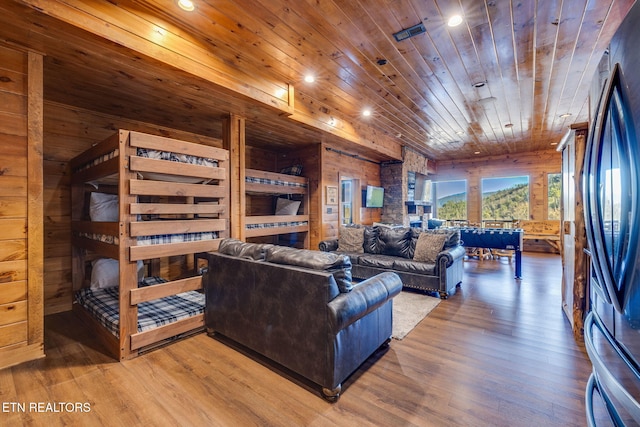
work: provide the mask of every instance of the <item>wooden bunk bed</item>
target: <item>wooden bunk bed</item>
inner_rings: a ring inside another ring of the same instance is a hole
[[[308,181],[306,177],[251,169],[245,169],[245,196],[284,196],[288,199],[299,203],[300,207],[299,212],[284,214],[278,214],[262,215],[243,215],[241,228],[244,234],[241,239],[271,236],[277,236],[285,234],[296,233],[300,236],[299,247],[308,248],[309,244],[309,219],[308,208],[309,204],[308,191]]]
[[[228,236],[228,150],[125,130],[120,130],[115,134],[69,161],[72,174],[72,279],[75,296],[74,311],[95,330],[111,354],[119,360],[135,357],[138,353],[180,336],[202,330],[204,325],[204,297],[202,293],[202,279],[194,265],[180,269],[191,272],[168,280],[156,277],[160,260],[193,264],[193,254],[216,250],[221,239]],[[103,260],[116,261],[115,286],[93,276],[98,272],[97,263]],[[103,198],[115,203],[115,207],[107,214],[97,208]],[[140,282],[139,267],[145,261],[153,274]]]

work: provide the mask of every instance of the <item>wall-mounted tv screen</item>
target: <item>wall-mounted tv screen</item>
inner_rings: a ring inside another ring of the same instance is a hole
[[[380,187],[372,186],[368,185],[366,189],[365,207],[370,208],[379,208],[383,207],[384,193],[384,188]]]

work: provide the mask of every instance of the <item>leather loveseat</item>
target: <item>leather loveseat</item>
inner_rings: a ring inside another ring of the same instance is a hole
[[[375,226],[356,226],[341,227],[339,238],[322,241],[319,245],[320,250],[349,256],[352,263],[352,276],[359,279],[366,279],[382,272],[389,271],[397,273],[401,279],[404,287],[430,292],[438,292],[443,300],[455,292],[457,286],[461,284],[463,277],[463,261],[465,253],[464,247],[460,243],[460,231],[447,229],[423,230],[418,228]]]
[[[403,289],[398,275],[389,272],[377,275],[359,283],[352,283],[350,259],[342,255],[264,244],[245,243],[234,239],[223,239],[217,252],[205,254],[210,265],[204,279],[206,299],[205,322],[209,335],[221,334],[321,386],[324,397],[331,402],[337,400],[343,381],[380,347],[388,344],[392,331],[392,299]]]

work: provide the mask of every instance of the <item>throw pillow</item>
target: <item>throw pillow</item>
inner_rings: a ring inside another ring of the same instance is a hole
[[[90,198],[90,203],[89,212],[91,221],[102,222],[115,222],[119,220],[119,213],[118,196],[116,195],[102,193],[92,192]]]
[[[297,176],[301,176],[302,172],[303,166],[299,164],[282,169],[279,173],[286,174]]]
[[[276,206],[275,215],[296,215],[298,211],[302,201],[291,200],[283,197],[278,197],[276,202]]]
[[[437,256],[442,250],[448,237],[444,234],[421,233],[418,238],[413,259],[416,261],[435,263]]]
[[[346,227],[340,227],[338,243],[338,252],[364,253],[363,242],[364,244],[364,228]]]
[[[410,228],[397,228],[379,227],[379,237],[380,253],[384,255],[396,256],[410,259],[410,250],[412,233]]]

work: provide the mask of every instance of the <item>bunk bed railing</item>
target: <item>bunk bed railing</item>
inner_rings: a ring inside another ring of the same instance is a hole
[[[214,215],[221,214],[226,212],[226,206],[222,204],[211,204],[205,203],[197,204],[181,205],[160,203],[131,203],[130,208],[130,214],[181,214],[204,215]]]
[[[96,159],[115,151],[119,148],[119,143],[121,135],[127,131],[121,131],[116,133],[110,137],[86,150],[74,158],[70,160],[69,165],[72,171],[77,171],[84,166],[90,163]]]
[[[131,350],[134,351],[142,349],[142,348],[188,332],[199,331],[204,328],[204,315],[200,314],[169,324],[146,331],[135,333],[131,335],[130,341]]]
[[[202,276],[195,276],[187,278],[176,280],[155,285],[137,288],[130,291],[130,301],[131,305],[136,305],[141,303],[192,290],[198,290],[202,289]]]
[[[226,227],[226,220],[222,219],[189,219],[187,220],[171,220],[149,221],[132,222],[130,225],[130,234],[132,237],[157,235],[164,234],[170,229],[173,234],[196,233],[214,231],[223,231]]]
[[[211,240],[206,240],[178,243],[158,244],[143,246],[136,246],[130,247],[130,257],[131,261],[143,260],[153,258],[204,252],[214,251],[218,249],[221,239],[213,239]]]
[[[129,131],[129,146],[164,151],[170,151],[176,153],[187,154],[199,157],[206,158],[224,159],[228,160],[229,155],[227,150],[202,144],[188,142],[165,137],[141,133],[134,131]]]

